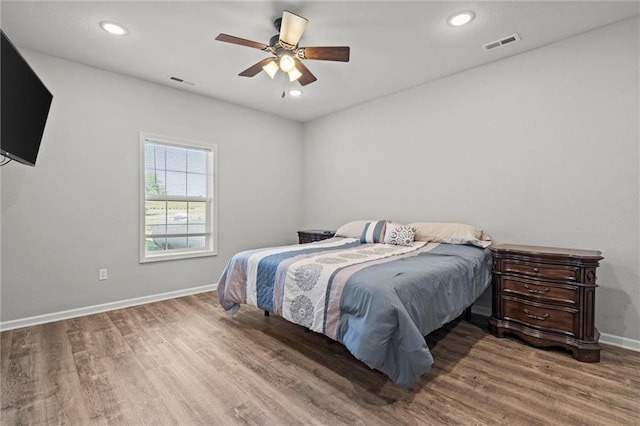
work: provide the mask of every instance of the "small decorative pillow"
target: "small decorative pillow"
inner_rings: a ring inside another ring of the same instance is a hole
[[[360,239],[360,243],[380,243],[384,241],[384,237],[386,225],[387,220],[380,220],[366,223],[361,234]]]
[[[390,244],[407,246],[411,246],[414,241],[415,236],[416,228],[412,226],[407,226],[399,224],[391,223],[387,225],[384,241],[385,243]]]

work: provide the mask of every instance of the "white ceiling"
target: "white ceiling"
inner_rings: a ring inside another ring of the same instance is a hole
[[[536,48],[580,33],[638,15],[640,6],[639,2],[551,1],[461,1],[397,1],[258,1],[199,1],[86,2],[82,1],[1,1],[1,27],[17,46],[226,101],[300,121],[305,121],[448,75]],[[306,60],[305,64],[319,80],[303,88],[304,94],[299,98],[281,98],[283,79],[272,80],[263,72],[252,78],[240,77],[236,74],[269,55],[256,49],[215,41],[214,37],[221,32],[268,44],[269,38],[276,33],[272,23],[285,9],[306,17],[310,21],[300,42],[301,46],[350,45],[352,60],[348,63]],[[476,19],[464,27],[451,27],[446,22],[447,17],[458,10],[474,10]],[[486,52],[480,45],[518,32],[521,42]],[[127,27],[130,33],[122,37],[113,36],[100,29],[98,23],[105,20],[115,21]],[[196,83],[194,87],[178,84],[167,79],[171,75]]]

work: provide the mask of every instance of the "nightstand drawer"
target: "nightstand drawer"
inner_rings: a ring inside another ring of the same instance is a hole
[[[500,278],[500,288],[502,292],[525,296],[537,299],[543,302],[554,302],[575,305],[578,303],[577,296],[577,289],[575,285],[564,285],[551,282],[547,282],[507,275],[502,275]]]
[[[522,261],[511,259],[502,259],[502,272],[504,273],[523,274],[538,278],[562,280],[565,281],[578,281],[580,278],[579,272],[580,268],[575,266],[563,265],[555,265],[540,263],[535,263]]]
[[[564,307],[558,307],[551,305],[546,305],[527,302],[519,299],[507,297],[503,297],[502,300],[504,317],[507,319],[518,321],[526,325],[558,333],[568,334],[574,337],[578,310]]]

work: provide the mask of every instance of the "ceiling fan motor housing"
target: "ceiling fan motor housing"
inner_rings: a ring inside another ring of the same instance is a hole
[[[269,44],[275,51],[279,46],[280,48],[279,38],[279,34],[276,34],[270,38]]]

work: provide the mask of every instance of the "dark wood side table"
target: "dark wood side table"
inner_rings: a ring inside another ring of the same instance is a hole
[[[314,242],[315,241],[319,241],[333,237],[335,235],[335,231],[327,230],[318,230],[315,229],[311,230],[306,230],[298,231],[299,244]]]
[[[600,251],[568,249],[508,244],[501,244],[490,247],[493,257],[492,315],[489,320],[489,331],[500,338],[512,333],[534,346],[558,346],[570,350],[575,359],[585,362],[600,362],[599,333],[595,327],[595,311],[596,270],[602,257]]]

